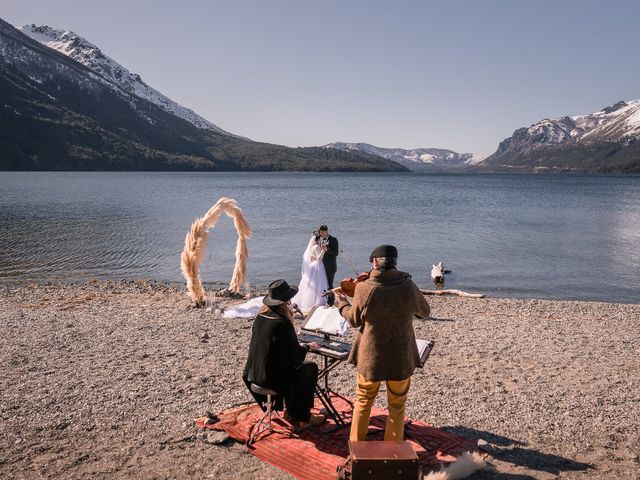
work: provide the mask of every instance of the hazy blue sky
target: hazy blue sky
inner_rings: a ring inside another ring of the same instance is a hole
[[[128,0],[90,1],[54,0],[1,0],[0,17],[17,26],[33,23],[72,30],[88,39],[155,88],[227,130],[257,140],[294,146],[320,145],[334,141],[365,142],[388,147],[437,147],[488,155],[518,127],[527,126],[543,118],[592,112],[619,100],[640,99],[640,1],[541,0],[535,1],[432,1],[230,0],[220,1]]]

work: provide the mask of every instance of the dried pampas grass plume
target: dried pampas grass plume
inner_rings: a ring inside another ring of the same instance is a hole
[[[470,453],[466,451],[453,462],[446,467],[441,467],[440,471],[436,472],[432,472],[424,476],[424,480],[457,480],[462,479],[485,467],[486,463],[482,455],[476,452]]]
[[[236,261],[231,281],[228,290],[238,292],[245,281],[248,256],[247,241],[250,237],[252,232],[241,210],[234,199],[223,197],[218,200],[214,206],[210,208],[204,216],[195,220],[185,238],[184,250],[181,255],[181,269],[186,281],[189,294],[196,305],[203,305],[205,301],[205,294],[199,274],[200,265],[203,259],[208,237],[208,230],[214,227],[222,213],[233,219],[238,236],[235,254]]]

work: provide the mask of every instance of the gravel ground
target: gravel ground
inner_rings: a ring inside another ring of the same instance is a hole
[[[94,282],[88,284],[0,286],[0,418],[0,477],[5,478],[291,478],[286,474],[256,459],[237,444],[211,445],[193,425],[193,419],[250,400],[240,379],[251,330],[251,319],[226,320],[205,309],[192,309],[183,288],[148,281],[126,282]],[[472,299],[457,297],[429,297],[434,320],[415,321],[417,336],[436,340],[436,346],[425,368],[414,374],[407,415],[490,444],[489,470],[474,474],[473,479],[640,478],[640,351],[640,305],[512,299]],[[355,374],[350,364],[339,367],[330,381],[337,391],[352,397]],[[239,303],[228,299],[219,304]]]

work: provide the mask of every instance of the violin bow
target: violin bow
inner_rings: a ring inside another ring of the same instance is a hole
[[[349,264],[353,271],[356,277],[359,275],[359,274],[354,264],[349,257],[344,251],[343,249],[340,249],[340,253],[342,253],[345,259]]]

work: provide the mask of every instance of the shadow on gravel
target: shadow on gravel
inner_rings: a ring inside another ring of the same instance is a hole
[[[482,439],[494,446],[499,446],[504,447],[516,445],[525,447],[526,443],[488,432],[469,428],[462,426],[455,426],[453,427],[442,427],[442,430],[460,435],[477,440]]]
[[[523,448],[525,443],[505,437],[493,434],[489,432],[477,430],[461,426],[454,427],[443,427],[442,430],[478,440],[482,439],[489,443],[490,448],[484,449],[495,459],[534,470],[541,471],[558,475],[562,472],[569,471],[582,471],[594,468],[593,465],[550,454],[543,453],[532,449]],[[515,479],[526,479],[531,477],[520,475],[503,474],[499,477],[494,476],[490,478]],[[495,475],[499,475],[496,471]]]
[[[497,472],[490,470],[481,470],[483,471],[476,472],[472,478],[475,480],[537,480],[536,477],[524,474],[520,474],[504,473]]]
[[[430,317],[432,316],[421,319],[427,321],[446,322],[455,322],[455,319],[441,318]]]
[[[520,475],[516,473],[504,473],[496,472],[489,470],[481,470],[477,472],[473,478],[473,480],[538,480],[537,478],[530,475]]]

